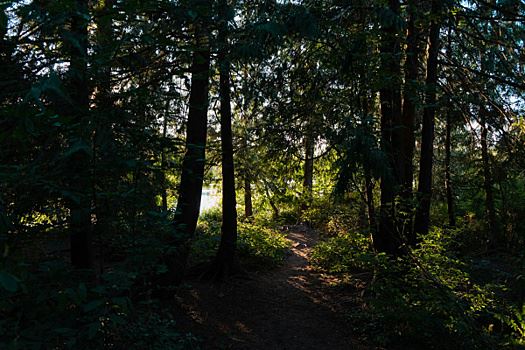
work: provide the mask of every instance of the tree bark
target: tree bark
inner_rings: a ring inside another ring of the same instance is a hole
[[[417,93],[417,85],[419,60],[418,39],[419,35],[418,30],[415,24],[416,20],[416,7],[413,1],[409,1],[408,6],[409,18],[407,28],[407,47],[405,67],[405,86],[404,90],[402,115],[398,134],[399,139],[394,142],[399,153],[396,158],[397,162],[397,174],[400,185],[400,194],[401,202],[396,213],[399,217],[397,219],[397,230],[400,234],[400,236],[405,237],[409,245],[414,245],[416,241],[412,225],[413,221],[413,162],[415,142],[414,132],[416,115]]]
[[[452,126],[451,115],[449,111],[447,111],[446,116],[446,125],[445,148],[445,186],[447,202],[447,206],[449,222],[449,227],[455,227],[456,223],[454,201],[452,184],[451,173],[451,134]]]
[[[374,183],[371,176],[369,167],[365,165],[364,173],[365,177],[365,182],[366,198],[368,214],[368,221],[372,235],[377,231],[376,222],[373,189],[374,191]]]
[[[497,225],[493,189],[493,181],[488,146],[488,129],[486,119],[487,110],[483,104],[480,104],[479,117],[481,128],[481,135],[480,139],[481,145],[482,162],[484,179],[483,186],[485,193],[486,219],[489,236],[488,242],[490,247],[494,247],[497,241]]]
[[[446,113],[446,120],[445,151],[445,186],[447,202],[447,209],[450,227],[455,227],[456,225],[455,206],[453,192],[453,188],[451,170],[451,156],[452,134],[452,113],[450,109]],[[450,24],[448,30],[447,55],[452,58],[452,38],[451,34],[452,30],[452,24]]]
[[[434,139],[434,129],[436,105],[436,95],[439,43],[439,39],[440,23],[437,17],[440,13],[440,6],[438,0],[432,1],[432,8],[431,13],[433,17],[431,21],[429,39],[429,54],[427,64],[426,89],[425,104],[423,115],[423,121],[421,147],[420,168],[418,182],[418,205],[416,211],[414,229],[416,234],[420,235],[424,235],[428,234],[429,229],[432,188],[433,145]]]
[[[391,23],[383,28],[383,35],[380,48],[382,57],[381,64],[382,71],[385,75],[384,84],[380,90],[381,118],[381,148],[387,159],[387,166],[381,177],[381,196],[380,219],[379,229],[375,234],[373,238],[375,248],[380,251],[395,255],[401,252],[399,248],[401,244],[400,238],[394,224],[395,216],[394,205],[396,189],[398,185],[395,173],[395,157],[393,147],[398,146],[392,143],[396,140],[393,135],[394,120],[399,120],[401,113],[400,70],[400,44],[396,37],[398,31],[395,23]],[[400,4],[398,0],[389,0],[389,9],[397,16],[399,16],[400,8]]]
[[[203,1],[202,11],[199,15],[195,24],[195,39],[196,47],[193,53],[191,69],[192,74],[186,135],[185,152],[182,165],[182,171],[176,210],[174,217],[175,235],[171,243],[171,249],[177,249],[177,254],[168,254],[166,260],[173,284],[181,281],[186,269],[190,241],[194,234],[197,224],[199,214],[205,166],[205,153],[207,134],[207,116],[209,103],[208,94],[209,89],[210,61],[209,34],[207,26],[207,20],[211,11],[211,1]]]
[[[244,195],[245,213],[245,217],[248,219],[252,217],[253,217],[253,212],[252,193],[251,184],[249,175],[247,170],[245,170],[244,173]]]
[[[165,146],[163,146],[161,152],[161,198],[162,202],[161,204],[162,208],[162,212],[165,213],[168,211],[168,205],[167,184],[166,173],[167,169],[166,150]],[[166,142],[167,136],[168,117],[169,109],[169,103],[167,103],[166,111],[163,120],[163,128],[162,132],[163,142]]]
[[[315,144],[310,130],[308,130],[305,136],[304,141],[305,160],[304,162],[303,197],[302,210],[306,210],[310,206],[312,198],[313,186],[314,160],[314,154]]]
[[[72,14],[71,23],[71,39],[66,44],[70,53],[69,84],[71,100],[68,110],[72,115],[73,125],[69,141],[70,155],[68,166],[70,173],[69,183],[70,191],[74,197],[70,198],[68,202],[70,212],[69,223],[70,227],[71,263],[75,268],[88,269],[93,266],[92,230],[90,197],[91,181],[90,166],[92,161],[91,156],[90,138],[88,130],[89,124],[89,96],[87,75],[88,41],[88,19],[88,0],[76,0],[76,11]]]
[[[237,239],[237,219],[233,146],[231,101],[230,92],[230,64],[228,56],[228,9],[226,0],[219,0],[219,19],[220,17],[218,40],[219,45],[218,60],[220,79],[219,87],[222,161],[222,216],[221,239],[218,251],[213,268],[216,274],[215,278],[221,279],[234,271],[237,267],[236,251]]]
[[[93,140],[93,200],[96,219],[95,233],[100,242],[103,237],[111,232],[111,224],[115,217],[116,200],[108,194],[115,188],[118,175],[113,166],[113,160],[116,156],[115,151],[115,144],[113,128],[114,115],[113,108],[113,100],[111,90],[111,75],[113,44],[113,6],[114,0],[107,0],[102,4],[100,4],[96,15],[97,24],[95,53],[97,58],[96,69],[96,90],[95,100],[97,116],[94,121],[95,129]],[[100,272],[104,270],[104,246],[100,243],[98,261]]]

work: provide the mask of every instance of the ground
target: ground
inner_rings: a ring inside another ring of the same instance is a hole
[[[344,316],[344,307],[355,307],[349,297],[332,287],[337,281],[336,277],[318,272],[309,265],[308,257],[312,247],[318,240],[318,233],[303,226],[294,226],[287,231],[288,238],[292,241],[291,251],[282,266],[272,271],[255,273],[248,279],[232,279],[220,285],[215,285],[194,280],[176,296],[177,306],[184,317],[179,324],[203,340],[203,349],[281,349],[285,350],[300,349],[368,349],[353,338],[348,324]]]

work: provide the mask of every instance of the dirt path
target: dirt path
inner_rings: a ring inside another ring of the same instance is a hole
[[[185,315],[184,326],[204,340],[204,349],[331,349],[366,349],[353,341],[350,328],[341,314],[341,306],[347,302],[329,288],[330,283],[334,283],[334,277],[314,272],[308,263],[308,255],[318,238],[315,232],[298,225],[288,232],[288,237],[293,242],[293,247],[283,266],[273,271],[256,274],[249,280],[233,280],[221,286],[214,286],[206,283],[192,282],[190,288],[177,298],[179,306]]]

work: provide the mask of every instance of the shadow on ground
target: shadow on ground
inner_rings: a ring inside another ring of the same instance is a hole
[[[348,324],[343,315],[345,305],[352,308],[352,302],[341,293],[336,293],[329,287],[338,281],[334,277],[316,272],[308,265],[308,256],[312,246],[316,243],[318,238],[316,233],[301,226],[290,228],[287,234],[293,245],[291,251],[283,266],[275,270],[256,274],[249,280],[232,280],[220,286],[196,281],[176,296],[178,312],[184,316],[178,324],[203,340],[203,349],[334,349],[368,349],[356,342],[353,338]]]

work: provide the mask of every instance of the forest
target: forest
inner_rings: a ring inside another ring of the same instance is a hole
[[[91,349],[525,349],[525,2],[518,0],[0,0],[0,350]]]

